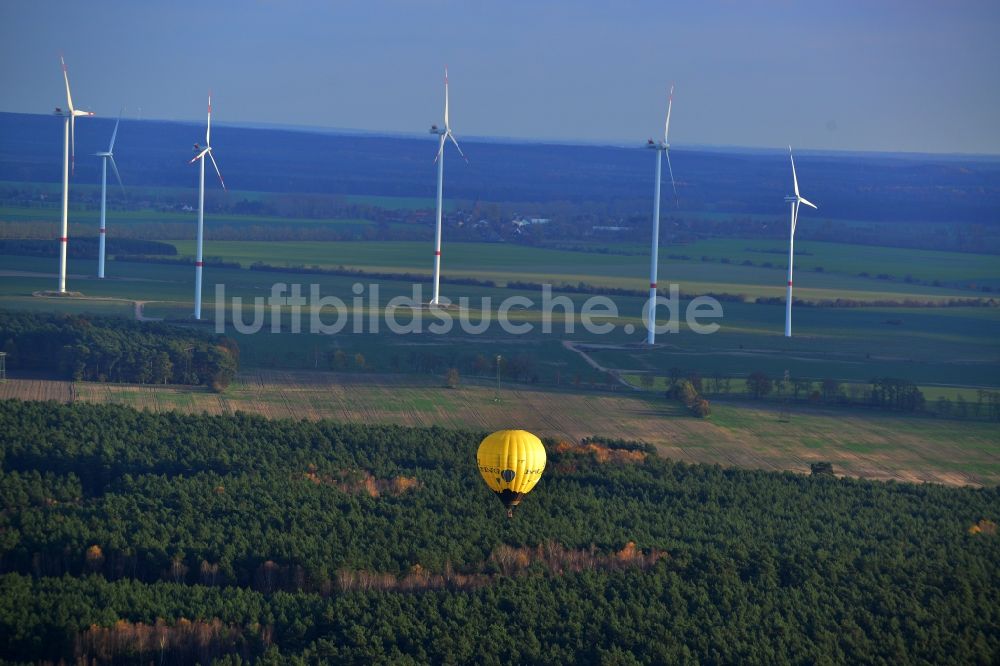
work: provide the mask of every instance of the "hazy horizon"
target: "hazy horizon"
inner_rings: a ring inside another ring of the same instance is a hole
[[[427,139],[431,147],[436,147],[436,139],[428,133],[419,131],[366,129],[360,128],[253,121],[224,121],[214,117],[212,126],[240,129],[298,132],[356,137],[393,138],[412,140]],[[1000,151],[992,153],[936,152],[897,150],[879,150],[824,148],[814,148],[807,146],[791,146],[797,155],[836,156],[864,155],[909,158],[987,160],[1000,160]],[[516,137],[469,134],[462,137],[462,142],[531,145],[575,146],[629,150],[645,148],[645,141],[629,143],[611,139],[587,139],[535,137]],[[683,142],[671,139],[671,150],[758,154],[787,154],[788,146],[739,145]],[[205,120],[145,117],[138,118],[127,113],[122,116],[122,121],[138,122],[169,123],[203,128]],[[21,115],[50,116],[44,113],[28,113]],[[0,114],[19,114],[23,113],[0,110]],[[104,120],[114,120],[118,116],[107,116]]]
[[[107,117],[126,104],[132,118],[141,106],[144,119],[203,122],[207,91],[213,90],[216,122],[417,136],[442,118],[442,68],[450,65],[452,124],[457,136],[533,142],[638,145],[661,132],[668,86],[676,83],[670,142],[689,146],[832,151],[986,155],[1000,154],[1000,136],[993,116],[1000,94],[992,64],[1000,59],[1000,6],[974,0],[946,4],[920,1],[829,5],[816,2],[748,6],[719,0],[692,7],[670,7],[651,2],[559,4],[514,2],[475,8],[444,0],[417,7],[399,0],[360,2],[241,3],[142,5],[118,1],[84,5],[61,1],[37,5],[17,0],[0,5],[0,74],[5,82],[0,111],[44,114],[65,103],[58,56],[65,53],[76,105]]]

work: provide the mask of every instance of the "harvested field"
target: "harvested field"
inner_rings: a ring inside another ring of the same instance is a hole
[[[21,379],[9,378],[4,382],[0,382],[0,399],[17,398],[24,400],[35,400],[39,401],[52,400],[63,402],[72,402],[74,397],[74,386],[72,382],[58,380],[36,379]]]
[[[663,456],[686,461],[807,473],[811,462],[831,461],[837,473],[868,478],[961,485],[992,485],[1000,483],[1000,433],[995,424],[942,420],[865,411],[796,409],[782,419],[777,410],[764,406],[715,402],[710,420],[697,420],[661,398],[622,391],[617,393],[552,391],[521,386],[503,388],[501,402],[494,402],[494,388],[488,385],[466,385],[449,390],[439,378],[364,374],[340,374],[320,372],[259,371],[242,373],[227,391],[220,395],[201,387],[147,386],[15,380],[0,386],[0,396],[68,401],[74,398],[91,402],[116,403],[149,410],[225,414],[241,411],[273,418],[331,418],[344,421],[478,429],[525,428],[543,436],[574,441],[593,436],[639,440],[655,444]]]

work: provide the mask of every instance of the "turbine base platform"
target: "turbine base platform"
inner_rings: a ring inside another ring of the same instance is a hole
[[[427,310],[436,309],[454,311],[460,311],[461,307],[457,304],[450,303],[446,304],[439,303],[435,304],[428,302],[420,303],[420,310]]]

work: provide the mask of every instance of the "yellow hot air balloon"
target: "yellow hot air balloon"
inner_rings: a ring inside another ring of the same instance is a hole
[[[519,504],[524,495],[531,491],[540,479],[546,465],[546,453],[542,443],[538,437],[524,430],[503,430],[487,436],[481,443],[478,450],[477,459],[479,470],[486,483],[497,495],[506,508],[508,517],[513,517],[513,507]]]

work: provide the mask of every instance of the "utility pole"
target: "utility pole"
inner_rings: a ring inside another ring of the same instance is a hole
[[[789,407],[790,397],[788,393],[791,382],[790,372],[786,369],[784,372],[782,381],[783,385],[782,407],[779,416],[779,421],[784,422],[789,421],[790,415],[790,411]]]
[[[494,402],[500,403],[500,371],[502,356],[498,354],[496,357],[497,375],[497,383]]]

